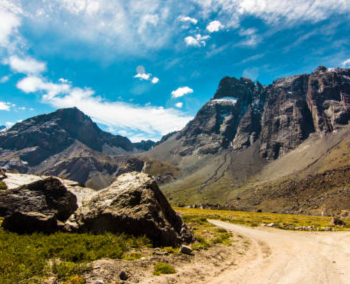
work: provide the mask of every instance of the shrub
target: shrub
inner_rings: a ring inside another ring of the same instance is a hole
[[[78,264],[71,262],[57,262],[57,261],[53,264],[52,268],[52,272],[57,275],[58,279],[69,282],[74,283],[81,283],[81,277],[78,275],[81,275],[86,272],[90,271],[92,269],[91,265],[83,264]]]
[[[0,181],[0,190],[6,190],[7,188],[7,186],[4,182]]]
[[[162,262],[160,262],[155,265],[153,274],[157,276],[158,276],[162,274],[172,274],[176,273],[176,271],[170,264]]]

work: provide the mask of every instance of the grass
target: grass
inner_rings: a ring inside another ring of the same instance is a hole
[[[219,244],[229,246],[231,245],[231,240],[232,234],[224,229],[215,226],[208,222],[206,217],[200,214],[200,210],[195,214],[189,214],[181,209],[177,208],[176,210],[181,211],[179,212],[184,213],[183,218],[185,222],[192,230],[196,238],[196,242],[192,245],[192,249],[198,250],[207,249],[215,244]]]
[[[180,208],[176,208],[176,210],[184,215],[183,219],[189,223],[195,221],[196,224],[204,225],[207,218],[208,219],[218,219],[236,224],[254,227],[259,226],[262,224],[269,224],[274,223],[276,228],[287,229],[294,229],[297,227],[309,227],[313,226],[316,230],[319,228],[329,228],[330,226],[331,217],[326,217],[302,215],[281,214],[269,213],[245,212],[222,210],[196,209]],[[337,230],[350,230],[350,222],[346,222],[349,224],[343,227],[336,227]]]
[[[176,271],[170,264],[162,262],[158,262],[154,267],[153,275],[160,276],[158,275],[165,274],[172,274],[176,273]]]
[[[0,181],[0,190],[6,190],[7,188],[7,186],[4,182]]]
[[[42,283],[44,279],[51,275],[53,275],[69,283],[85,283],[78,277],[82,272],[90,269],[87,263],[101,258],[120,259],[128,257],[128,252],[132,249],[145,247],[150,245],[149,240],[145,237],[132,237],[124,235],[113,235],[111,234],[101,235],[58,233],[47,236],[42,234],[22,235],[6,232],[0,228],[0,284],[21,283]],[[131,255],[135,260],[140,255]]]

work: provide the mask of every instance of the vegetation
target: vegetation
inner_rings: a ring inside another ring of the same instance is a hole
[[[131,249],[149,246],[150,242],[146,237],[131,237],[124,235],[114,235],[110,234],[102,235],[57,233],[52,235],[35,234],[29,235],[22,235],[6,232],[0,228],[0,284],[15,283],[42,283],[42,279],[50,275],[54,275],[67,283],[84,283],[82,279],[77,276],[91,268],[87,263],[102,258],[120,259],[125,257]]]
[[[190,223],[194,222],[197,224],[205,225],[206,219],[218,219],[236,224],[245,225],[253,227],[263,224],[274,224],[274,227],[285,229],[293,229],[303,227],[313,227],[315,230],[330,227],[331,217],[312,216],[268,213],[248,212],[244,212],[224,210],[195,209],[180,208],[176,208],[176,210],[184,215],[183,219]],[[346,230],[350,229],[350,223],[346,226],[337,228],[337,230]]]
[[[176,271],[170,264],[162,262],[158,262],[154,267],[154,271],[153,274],[157,276],[161,275],[162,274],[172,274],[176,273]]]
[[[177,210],[184,214],[183,218],[187,225],[191,228],[196,238],[196,242],[192,246],[192,248],[197,250],[206,249],[210,247],[215,244],[220,244],[228,246],[232,245],[231,244],[231,240],[232,234],[224,229],[218,228],[207,221],[206,217],[202,215],[200,211],[194,211],[197,213],[186,214],[190,212],[188,212],[177,208]]]
[[[6,190],[7,188],[7,186],[4,182],[0,181],[0,190]]]

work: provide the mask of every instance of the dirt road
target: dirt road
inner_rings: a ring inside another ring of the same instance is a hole
[[[208,279],[207,284],[241,284],[245,283],[262,284],[273,284],[277,283],[282,284],[316,284],[320,283],[335,284],[350,284],[350,232],[304,232],[286,231],[270,228],[252,228],[240,226],[220,221],[212,220],[210,222],[218,226],[238,233],[249,239],[251,243],[251,248],[242,262],[212,279]]]

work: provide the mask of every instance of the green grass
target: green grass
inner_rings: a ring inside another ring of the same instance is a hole
[[[6,190],[7,188],[7,186],[4,182],[0,181],[0,190]]]
[[[206,219],[218,219],[236,224],[245,225],[253,227],[259,226],[261,224],[268,224],[273,223],[277,225],[275,227],[283,229],[293,229],[296,227],[305,227],[312,226],[316,229],[330,227],[331,217],[326,217],[302,215],[280,214],[268,213],[246,212],[223,210],[196,209],[176,208],[177,211],[183,214],[184,220],[190,223],[195,220],[197,224],[205,224]],[[343,227],[336,227],[337,230],[350,230],[350,222],[347,221],[348,225]]]
[[[172,274],[176,273],[176,271],[170,264],[162,262],[158,262],[154,267],[154,270],[153,275],[160,276],[158,275],[165,274]]]
[[[58,277],[68,281],[67,283],[81,283],[79,279],[76,275],[90,268],[84,264],[102,258],[120,259],[124,258],[131,249],[145,247],[150,245],[150,241],[145,237],[131,237],[124,235],[113,235],[111,234],[101,235],[58,233],[49,236],[41,234],[22,235],[6,232],[0,228],[0,284],[25,283],[42,283],[42,280],[52,273]],[[55,261],[53,265],[49,265],[51,261]],[[71,276],[76,279],[69,280]]]

